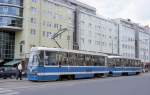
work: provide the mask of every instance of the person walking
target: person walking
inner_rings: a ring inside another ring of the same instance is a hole
[[[22,80],[22,63],[20,63],[17,68],[18,73],[17,71],[18,75],[17,73],[17,78],[15,79],[19,80],[18,79]]]

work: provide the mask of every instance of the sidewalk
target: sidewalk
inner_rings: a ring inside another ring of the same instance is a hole
[[[27,78],[22,78],[22,80],[21,80],[17,79],[19,80],[13,79],[9,79],[11,78],[5,79],[0,78],[0,83],[13,82],[20,82],[27,81]]]

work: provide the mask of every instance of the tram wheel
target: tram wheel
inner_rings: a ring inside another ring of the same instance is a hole
[[[104,77],[104,74],[102,73],[100,74],[95,74],[94,77],[96,78],[100,78]]]
[[[61,75],[59,79],[59,80],[64,81],[68,80],[72,80],[76,77],[73,75]]]
[[[122,76],[126,76],[130,75],[126,72],[122,73]]]
[[[73,75],[68,75],[68,79],[70,80],[74,80],[75,78],[75,76]]]

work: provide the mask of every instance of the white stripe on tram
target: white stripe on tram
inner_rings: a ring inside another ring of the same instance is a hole
[[[118,73],[129,72],[142,72],[140,71],[136,70],[138,71],[111,71],[114,72]]]
[[[109,73],[109,71],[102,71],[100,72],[63,72],[49,73],[38,73],[36,74],[40,76],[53,75],[64,75],[77,74],[88,74],[101,73]]]
[[[100,72],[61,72],[51,73],[53,72],[49,73],[37,73],[37,75],[41,76],[54,75],[64,75],[77,74],[89,74],[102,73],[109,73],[109,71],[102,71]],[[113,71],[111,72],[117,73],[130,72],[142,72],[140,71]]]

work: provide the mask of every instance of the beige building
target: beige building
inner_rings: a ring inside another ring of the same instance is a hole
[[[77,26],[76,28],[77,23],[76,16],[77,10],[80,10],[94,14],[96,14],[96,9],[92,7],[82,3],[75,0],[0,0],[0,62],[5,62],[10,61],[16,59],[28,58],[29,56],[30,50],[31,48],[36,46],[47,47],[59,47],[68,49],[72,49],[74,48],[74,44],[76,41],[76,32]],[[58,33],[61,33],[54,39],[60,44],[58,45],[52,38]]]
[[[52,47],[58,47],[54,40],[51,39],[52,36],[60,30],[66,28],[67,30],[58,37],[56,39],[62,48],[73,49],[73,44],[72,46],[73,41],[74,23],[74,9],[70,7],[67,5],[56,2],[49,0],[24,0],[23,22],[23,28],[22,32],[16,32],[16,34],[15,39],[16,37],[15,44],[15,59],[17,59],[27,57],[30,51],[31,47],[37,46]]]

